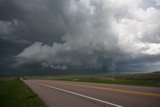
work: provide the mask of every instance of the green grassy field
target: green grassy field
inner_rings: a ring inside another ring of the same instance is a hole
[[[65,75],[57,76],[59,75],[55,76],[30,76],[24,77],[27,79],[41,79],[58,80],[74,81],[83,82],[90,82],[99,83],[116,84],[132,85],[141,86],[147,86],[156,87],[160,87],[160,72],[156,72],[154,73],[149,73],[133,74],[98,74],[84,75],[86,74],[80,75]]]
[[[39,99],[37,95],[32,92],[20,79],[15,77],[12,77],[8,78],[0,78],[0,107],[46,107],[44,103],[43,103],[41,99]]]

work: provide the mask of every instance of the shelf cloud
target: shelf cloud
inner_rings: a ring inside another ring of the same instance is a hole
[[[2,20],[0,22],[0,38],[3,39],[6,37],[15,41],[17,37],[19,42],[25,45],[22,50],[14,56],[14,64],[11,65],[15,68],[20,68],[27,67],[31,66],[31,69],[34,69],[32,65],[36,65],[41,68],[44,69],[50,68],[55,70],[57,69],[62,70],[77,69],[81,70],[85,69],[96,70],[103,70],[115,72],[122,71],[150,71],[159,69],[160,61],[160,20],[159,22],[160,14],[160,5],[158,0],[148,0],[150,3],[150,5],[146,5],[146,1],[140,0],[117,0],[119,1],[111,0],[28,0],[10,0],[9,3],[12,7],[15,13],[19,15],[4,16],[10,18],[6,21]],[[1,0],[1,1],[5,6],[5,1]],[[12,38],[13,31],[16,32]],[[24,33],[18,33],[22,31],[21,30],[26,32]],[[10,36],[3,36],[8,35]]]

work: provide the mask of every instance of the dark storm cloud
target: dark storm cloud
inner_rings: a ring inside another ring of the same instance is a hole
[[[138,68],[136,70],[143,71],[147,69],[152,70],[158,69],[159,61],[158,57],[160,54],[160,34],[159,36],[160,23],[158,19],[160,16],[160,11],[158,7],[159,2],[151,0],[151,5],[144,5],[149,2],[144,2],[141,0],[121,0],[116,2],[111,0],[0,0],[0,41],[7,43],[0,47],[4,54],[9,52],[3,48],[8,48],[7,44],[15,44],[18,49],[14,49],[14,45],[9,49],[13,51],[13,54],[7,54],[13,57],[10,59],[15,59],[15,63],[11,66],[14,68],[21,68],[34,70],[34,68],[38,70],[56,70],[54,71],[63,70],[82,70],[113,71],[130,71],[135,69],[132,68]],[[152,69],[150,65],[155,66]]]
[[[61,2],[61,5],[59,2],[59,1],[54,0],[54,2],[50,0],[46,1],[42,0],[29,0],[31,1],[25,0],[4,0],[6,1],[1,1],[1,5],[0,12],[1,13],[0,18],[1,21],[11,21],[16,20],[22,23],[25,23],[26,29],[28,30],[27,34],[23,35],[16,35],[22,37],[29,41],[34,41],[32,42],[38,41],[47,43],[51,43],[56,41],[61,42],[61,37],[64,36],[65,30],[65,23],[61,16],[61,14],[59,11],[59,4],[63,7]]]
[[[12,62],[13,56],[17,55],[23,49],[36,41],[44,42],[45,43],[50,44],[56,41],[57,42],[62,42],[61,38],[64,34],[65,30],[64,26],[65,26],[63,21],[62,21],[61,17],[59,18],[60,15],[56,9],[56,7],[50,5],[56,5],[58,2],[58,0],[56,4],[51,1],[44,2],[39,0],[38,1],[34,0],[29,1],[27,0],[0,0],[0,40],[1,46],[0,44],[1,52],[1,68],[4,68],[4,64],[6,68],[9,68],[9,62]],[[11,60],[5,60],[6,58]]]

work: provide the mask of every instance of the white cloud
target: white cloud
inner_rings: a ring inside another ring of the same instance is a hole
[[[160,23],[159,19],[160,15],[160,10],[153,7],[144,10],[138,5],[143,2],[140,0],[121,0],[117,1],[113,0],[78,0],[70,0],[70,5],[66,5],[65,10],[61,10],[63,14],[63,19],[65,20],[66,32],[62,39],[65,43],[55,43],[51,46],[38,42],[35,43],[23,50],[17,57],[17,66],[25,65],[31,63],[40,63],[40,65],[47,67],[49,66],[54,69],[65,69],[69,67],[94,68],[98,69],[104,66],[113,65],[115,68],[114,63],[125,60],[125,56],[135,58],[145,55],[160,55]],[[119,56],[124,56],[123,59]]]
[[[160,6],[160,0],[153,0],[157,2],[155,3]]]

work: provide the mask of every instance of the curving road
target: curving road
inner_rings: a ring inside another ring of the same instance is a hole
[[[48,107],[160,107],[160,88],[134,86],[120,85],[105,84],[93,83],[75,82],[63,81],[43,80],[24,80],[24,81],[41,99],[45,102]]]

